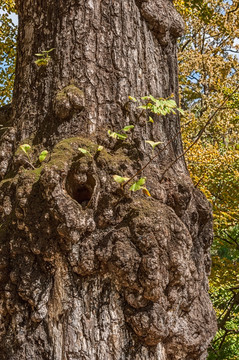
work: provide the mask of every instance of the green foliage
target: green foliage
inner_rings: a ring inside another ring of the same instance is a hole
[[[125,134],[113,132],[111,130],[107,130],[109,131],[107,132],[109,136],[115,139],[121,140],[125,140],[127,139],[127,135]],[[127,132],[133,129],[134,129],[134,125],[127,125],[129,126],[125,126],[122,130],[121,128],[121,132],[124,131],[122,132]]]
[[[110,130],[108,130],[108,135],[113,138],[116,139],[121,140],[125,140],[127,139],[127,135],[114,132],[113,132]]]
[[[83,148],[78,148],[78,149],[83,155],[87,155],[87,154],[91,156],[92,156],[89,151]]]
[[[93,157],[90,152],[86,149],[82,148],[79,147],[78,149],[83,155],[87,155],[91,157]],[[96,150],[96,155],[99,151],[100,153],[104,148],[103,146],[99,145]]]
[[[28,144],[23,144],[19,146],[19,150],[25,154],[27,159],[26,158],[26,163],[32,167],[34,169],[35,169],[35,165],[34,167],[32,157],[31,151],[32,149],[30,145]],[[39,154],[38,159],[41,164],[46,158],[48,154],[48,151],[46,150],[44,150]]]
[[[156,146],[157,146],[163,142],[156,142],[148,140],[144,141],[149,144],[153,149],[154,150]]]
[[[135,125],[127,125],[129,126],[125,126],[122,130],[122,131],[127,132],[135,127],[133,126]]]
[[[48,54],[54,50],[56,49],[54,48],[53,48],[49,50],[42,51],[42,53],[38,53],[34,55],[40,58],[36,60],[35,63],[38,66],[47,66],[49,63],[51,59],[51,56]]]
[[[144,102],[146,100],[151,102],[144,105],[140,105],[138,108],[144,111],[150,110],[150,112],[156,115],[164,116],[171,113],[176,114],[176,113],[173,109],[177,110],[182,114],[183,112],[177,105],[175,101],[171,99],[165,99],[161,98],[157,99],[152,96],[153,95],[149,95],[141,98]],[[112,176],[116,182],[120,184],[123,188],[129,183],[140,173],[147,167],[151,164],[152,161],[156,158],[157,154],[156,154],[140,169],[134,174],[129,178],[124,177],[117,175]],[[134,192],[140,190],[142,190],[145,195],[152,196],[148,190],[144,185],[147,178],[141,178],[136,181],[130,186],[129,190]],[[122,139],[122,134],[112,132],[108,129],[108,135],[114,138],[123,140]],[[152,153],[154,153],[154,149],[161,143],[160,141],[156,142],[149,140],[144,141],[149,144],[153,148]],[[126,131],[133,129],[135,127],[132,125],[126,126],[121,130]],[[129,99],[135,103],[139,101],[135,98],[129,95]],[[162,151],[171,143],[173,139],[171,139],[165,146]],[[155,123],[153,120],[149,115],[149,122]],[[154,104],[150,103],[153,102]],[[124,139],[125,134],[123,138]]]
[[[182,114],[184,113],[182,109],[178,107],[177,106],[176,102],[172,99],[156,98],[151,95],[146,96],[140,98],[144,101],[147,103],[138,106],[139,109],[148,110],[157,115],[161,115],[163,116],[167,115],[171,113],[176,114],[176,110]],[[129,99],[134,102],[139,102],[136,98],[129,96]],[[153,120],[150,116],[149,122],[153,122]]]
[[[46,150],[44,150],[40,153],[39,158],[39,162],[41,163],[45,160],[48,153],[48,151]]]
[[[102,151],[104,147],[100,145],[99,145],[97,149],[97,152],[101,152]]]
[[[15,71],[16,47],[17,30],[17,26],[12,22],[11,15],[16,13],[15,6],[15,2],[11,0],[1,0],[0,10],[3,12],[0,15],[0,91],[1,95],[0,100],[0,106],[11,102],[14,81]]]
[[[187,154],[187,163],[195,184],[203,191],[213,206],[215,238],[212,249],[212,271],[210,279],[210,293],[218,319],[219,330],[210,348],[208,360],[234,360],[238,358],[239,349],[238,332],[238,303],[235,299],[239,291],[238,285],[239,251],[238,231],[239,209],[239,153],[237,149],[239,128],[239,91],[237,87],[239,82],[239,61],[236,55],[239,49],[238,41],[239,35],[239,8],[237,0],[226,1],[222,0],[176,0],[177,7],[185,19],[187,30],[179,45],[179,76],[181,92],[181,104],[186,111],[183,121],[192,120],[183,133],[183,140],[186,147],[190,145],[215,109],[224,99],[228,99],[203,134],[200,140]]]
[[[130,101],[132,101],[136,103],[137,101],[137,99],[131,96],[128,97]]]
[[[130,191],[134,192],[140,190],[142,190],[147,196],[151,196],[148,190],[144,185],[146,181],[146,178],[140,178],[139,180],[133,183],[129,189]],[[118,175],[113,175],[113,177],[114,181],[118,183],[122,186],[127,183],[132,179],[127,177],[122,177]]]
[[[122,177],[118,175],[113,175],[113,177],[114,181],[120,184],[122,184],[126,183],[129,179],[128,177]]]
[[[20,149],[28,156],[29,156],[29,151],[31,150],[31,146],[28,144],[22,144],[24,145],[20,145]]]
[[[140,190],[143,185],[145,184],[146,180],[146,178],[141,178],[136,182],[134,182],[130,188],[131,189],[129,190],[134,192]]]
[[[148,190],[144,185],[146,181],[146,178],[140,178],[140,179],[132,184],[129,190],[134,192],[139,190],[143,190],[144,194],[148,195],[146,196],[151,196]]]

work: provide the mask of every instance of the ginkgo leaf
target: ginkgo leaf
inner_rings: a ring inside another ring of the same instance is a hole
[[[42,58],[35,61],[36,66],[37,65],[40,66],[44,66],[48,65],[49,61],[50,60],[46,58]]]
[[[122,177],[118,175],[113,175],[114,180],[118,183],[121,184],[122,184],[129,180],[130,179],[126,177]]]
[[[145,184],[146,180],[146,178],[140,178],[136,183],[136,184],[141,186]]]
[[[46,150],[44,150],[40,153],[39,158],[40,163],[44,161],[48,153],[48,151]]]
[[[134,101],[132,102],[137,102],[137,99],[131,96],[128,96],[129,100]]]
[[[22,144],[24,145],[20,145],[20,149],[26,154],[28,154],[28,153],[31,148],[32,147],[28,144]]]
[[[126,132],[134,128],[134,125],[129,125],[127,126],[126,126],[121,130]]]
[[[102,151],[104,147],[100,145],[99,145],[97,149],[98,152]]]
[[[142,178],[140,179],[136,182],[133,183],[129,190],[134,192],[139,190],[143,187],[141,186],[144,185],[146,180],[146,178]]]
[[[156,142],[148,140],[144,141],[149,144],[153,149],[154,150],[156,146],[157,146],[163,142]]]
[[[140,190],[141,188],[141,186],[137,185],[136,181],[135,183],[132,184],[129,190],[134,192]]]
[[[47,53],[47,54],[52,51],[56,49],[54,48],[49,49],[51,50],[45,50],[41,52],[46,53]]]
[[[123,134],[116,133],[117,137],[117,139],[122,140],[123,140],[127,139],[127,135]]]
[[[127,139],[127,135],[123,134],[118,134],[120,133],[113,132],[110,130],[108,130],[108,135],[113,138],[121,140],[123,140]]]
[[[91,156],[91,155],[88,150],[87,150],[83,148],[78,148],[78,149],[81,153],[85,155],[88,154]]]

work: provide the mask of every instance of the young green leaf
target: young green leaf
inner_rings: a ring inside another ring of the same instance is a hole
[[[88,150],[82,148],[78,148],[78,149],[81,153],[85,155],[88,154],[91,156],[91,155]]]
[[[156,103],[157,101],[158,100],[151,95],[150,95],[147,97],[151,100]]]
[[[127,97],[130,98],[128,99],[134,102],[137,102],[137,99],[131,96]]]
[[[141,186],[145,184],[146,180],[146,178],[140,178],[136,183],[136,184]]]
[[[141,186],[137,185],[136,181],[135,183],[133,183],[129,190],[134,192],[140,190],[141,188]]]
[[[50,57],[49,59],[45,58],[42,58],[37,60],[36,59],[35,64],[38,66],[47,66],[49,62]]]
[[[52,51],[56,49],[54,48],[49,49],[51,50],[47,50],[43,51],[43,53],[47,53],[47,54]]]
[[[157,146],[163,142],[155,142],[147,140],[145,142],[149,144],[153,149],[154,150],[156,146]]]
[[[127,139],[127,135],[123,134],[116,133],[117,137],[117,139],[122,140],[123,140]]]
[[[45,159],[48,153],[48,151],[46,150],[44,150],[40,153],[39,158],[40,163],[42,163]]]
[[[182,115],[184,115],[184,110],[180,108],[177,108],[178,112]]]
[[[126,126],[121,130],[126,132],[134,128],[134,125],[129,125],[127,126]]]
[[[24,153],[28,155],[29,150],[30,152],[31,146],[28,144],[24,144],[20,146],[20,148]]]
[[[172,108],[176,108],[177,106],[176,102],[175,101],[171,99],[172,100],[166,100],[166,103],[168,107]]]
[[[149,118],[148,122],[153,123],[154,123],[154,119],[153,121],[152,117],[149,116]]]
[[[108,130],[107,132],[110,137],[117,138],[116,133],[111,131],[112,130]]]
[[[108,131],[108,135],[113,138],[121,140],[123,140],[127,139],[127,135],[123,134],[118,134],[120,133],[113,132],[109,130]]]
[[[101,152],[102,151],[104,147],[100,145],[99,145],[97,149],[97,152]]]
[[[147,178],[140,178],[138,181],[133,183],[129,190],[134,192],[140,190],[142,187],[143,184],[144,186],[146,179]]]
[[[122,184],[130,179],[126,177],[122,177],[117,175],[113,175],[114,180],[118,183],[121,184]]]

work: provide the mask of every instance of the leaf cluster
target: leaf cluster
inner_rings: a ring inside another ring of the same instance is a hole
[[[151,95],[146,96],[140,98],[142,100],[146,102],[146,104],[142,104],[138,106],[139,109],[148,110],[157,115],[161,115],[163,116],[167,115],[171,113],[176,114],[176,109],[179,113],[183,114],[184,113],[182,109],[177,106],[176,102],[172,99],[156,98]],[[134,102],[138,102],[139,101],[135,98],[129,95],[129,99]],[[153,122],[151,117],[148,121]],[[171,97],[175,96],[173,95],[173,93]]]
[[[28,165],[30,165],[34,170],[35,168],[34,164],[33,166],[32,153],[31,154],[32,149],[31,146],[28,144],[23,144],[19,146],[20,151],[24,153],[26,157],[26,161]],[[39,163],[41,164],[46,158],[48,154],[48,151],[46,150],[44,150],[39,154],[38,159]]]
[[[47,66],[49,63],[51,59],[51,56],[48,54],[54,50],[56,49],[54,48],[49,49],[51,50],[45,50],[41,52],[43,53],[37,53],[34,55],[38,57],[38,58],[35,62],[36,65],[40,67],[41,66]]]

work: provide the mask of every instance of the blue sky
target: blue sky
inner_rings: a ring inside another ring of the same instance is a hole
[[[18,16],[16,14],[12,14],[12,16],[11,17],[15,25],[19,24],[18,23]]]
[[[11,17],[11,18],[15,25],[19,24],[18,23],[18,16],[16,14],[12,14]],[[0,8],[0,15],[4,13]]]

